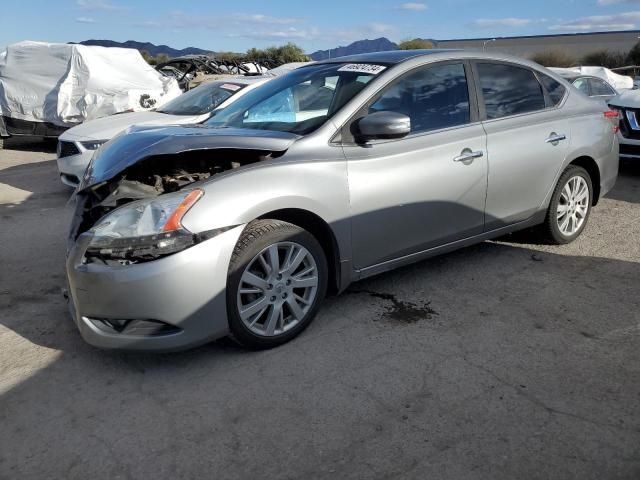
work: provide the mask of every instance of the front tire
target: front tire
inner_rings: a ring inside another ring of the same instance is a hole
[[[244,347],[255,349],[268,349],[285,343],[297,336],[312,322],[326,293],[328,274],[327,260],[320,244],[309,232],[295,225],[277,220],[257,220],[249,224],[238,241],[231,259],[227,282],[227,306],[231,336]]]
[[[585,169],[571,164],[562,174],[554,191],[543,226],[543,231],[545,238],[549,243],[558,245],[572,242],[581,234],[587,224],[593,201],[593,190],[591,178]]]

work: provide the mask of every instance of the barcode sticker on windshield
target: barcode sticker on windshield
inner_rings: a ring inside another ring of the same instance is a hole
[[[386,69],[386,66],[371,64],[346,64],[338,69],[338,71],[351,72],[363,73],[367,73],[372,75],[376,75]]]
[[[228,90],[235,91],[239,90],[241,87],[237,85],[228,83],[227,83],[220,85],[220,88]]]

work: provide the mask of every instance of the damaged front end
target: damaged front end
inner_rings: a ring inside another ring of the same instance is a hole
[[[228,129],[209,129],[191,126],[160,128],[153,127],[139,128],[115,138],[97,152],[76,195],[76,207],[69,237],[69,249],[73,246],[80,236],[90,236],[82,262],[125,265],[153,260],[187,248],[222,232],[190,232],[181,225],[181,218],[205,195],[200,183],[216,175],[282,156],[297,136],[275,132],[251,134],[252,131],[235,131]]]

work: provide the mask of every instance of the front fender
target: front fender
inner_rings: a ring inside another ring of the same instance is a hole
[[[338,158],[328,161],[324,160],[276,163],[239,170],[229,175],[215,177],[201,186],[206,194],[185,216],[182,222],[185,227],[195,233],[236,225],[248,223],[273,211],[287,209],[296,209],[308,211],[323,219],[332,230],[343,258],[350,258],[350,243],[351,229],[349,219],[349,199],[346,164],[345,159]]]

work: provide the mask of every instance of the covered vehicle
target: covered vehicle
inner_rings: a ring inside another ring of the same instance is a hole
[[[609,83],[605,80],[601,78],[589,75],[579,74],[569,69],[555,69],[558,70],[562,70],[556,72],[568,81],[575,87],[589,97],[602,99],[603,101],[607,102],[617,95],[618,95],[618,91]]]
[[[296,69],[246,94],[204,124],[195,126],[135,127],[104,145],[94,156],[77,193],[66,264],[71,313],[84,339],[103,348],[166,350],[186,348],[229,334],[249,348],[270,348],[291,340],[310,324],[327,292],[341,292],[352,282],[441,253],[537,225],[550,243],[563,244],[577,239],[587,224],[591,209],[615,184],[619,166],[613,111],[581,94],[560,77],[533,63],[507,55],[459,51],[417,50],[372,53],[323,61]]]
[[[562,76],[574,76],[572,77],[585,76],[596,77],[606,81],[609,84],[618,91],[634,89],[634,83],[633,78],[625,75],[620,75],[605,67],[595,66],[575,66],[577,67],[563,68],[550,67],[550,70]]]
[[[272,77],[228,77],[224,79],[204,84],[167,102],[161,107],[148,111],[124,113],[89,121],[67,130],[58,138],[57,163],[62,182],[73,187],[77,186],[84,173],[95,150],[123,130],[135,124],[171,125],[176,124],[197,124],[210,118],[216,111],[225,107],[252,89],[272,79]]]
[[[0,137],[19,135],[55,138],[68,128],[86,121],[126,111],[145,111],[159,106],[181,94],[176,81],[162,75],[146,63],[138,51],[130,49],[26,41],[10,45],[0,56]]]

